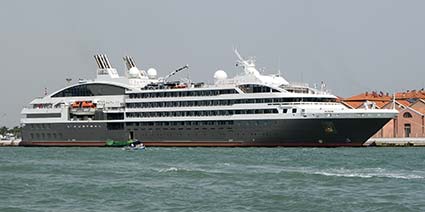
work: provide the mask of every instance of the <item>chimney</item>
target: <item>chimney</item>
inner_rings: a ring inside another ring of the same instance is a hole
[[[128,56],[124,56],[123,59],[125,63],[127,70],[129,70],[131,68],[128,60]]]
[[[105,68],[102,61],[101,60],[99,56],[100,55],[94,55],[94,57],[98,65],[99,69],[104,69]]]
[[[106,55],[104,54],[103,56],[107,66],[107,68],[112,68],[112,67]]]
[[[129,57],[130,62],[133,67],[135,67],[136,66],[133,58],[131,57]]]

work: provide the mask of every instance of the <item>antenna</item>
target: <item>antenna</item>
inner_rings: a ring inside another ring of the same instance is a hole
[[[280,62],[281,59],[279,55],[278,60],[278,76],[282,75],[281,74],[281,60]]]
[[[244,60],[240,54],[239,53],[237,49],[235,47],[234,52],[240,61],[244,61]]]
[[[190,85],[191,84],[190,77],[190,69],[187,69],[187,82],[188,80],[187,84]]]

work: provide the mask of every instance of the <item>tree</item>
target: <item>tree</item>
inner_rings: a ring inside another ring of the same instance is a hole
[[[17,126],[15,126],[15,127],[11,129],[10,128],[8,132],[14,134],[16,138],[17,137],[20,137],[21,133],[21,127]]]
[[[3,135],[4,135],[8,132],[8,128],[5,126],[4,126],[0,128],[0,134]]]

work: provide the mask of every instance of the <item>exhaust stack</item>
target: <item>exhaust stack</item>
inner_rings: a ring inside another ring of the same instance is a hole
[[[131,57],[127,56],[123,57],[123,59],[128,70],[129,70],[134,67],[136,66],[133,59]]]
[[[95,59],[99,69],[105,69],[105,67],[102,61],[99,56],[100,55],[94,55],[94,57]]]
[[[105,66],[106,65],[108,69],[112,68],[112,67],[109,61],[107,56],[105,54],[101,55],[103,56],[105,62]]]
[[[95,54],[94,57],[98,66],[97,74],[98,78],[97,79],[105,78],[103,77],[116,78],[121,78],[116,70],[117,69],[112,68],[111,64],[110,64],[109,60],[105,54]]]

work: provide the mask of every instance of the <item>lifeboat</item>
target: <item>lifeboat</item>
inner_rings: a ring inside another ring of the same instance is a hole
[[[85,108],[96,108],[95,104],[90,101],[84,101],[83,103],[82,101],[82,106],[80,107]]]
[[[81,106],[81,102],[77,101],[71,104],[72,109],[73,108],[79,108]]]
[[[180,85],[176,85],[172,88],[187,88],[187,85],[185,84],[178,84]]]

